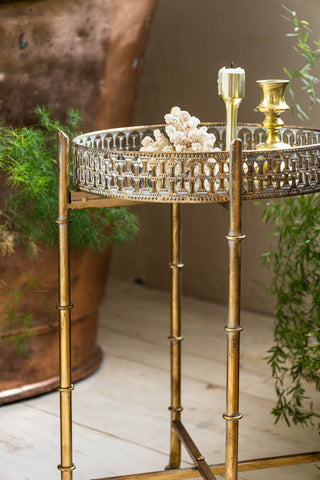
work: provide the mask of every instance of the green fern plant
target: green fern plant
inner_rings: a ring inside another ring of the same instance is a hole
[[[309,397],[306,393],[306,382],[312,382],[316,390],[320,391],[320,230],[320,194],[314,194],[281,200],[281,202],[269,201],[265,209],[263,219],[266,223],[272,220],[277,241],[272,249],[263,255],[263,262],[273,273],[272,283],[268,290],[276,299],[276,316],[274,328],[274,344],[268,351],[267,360],[271,368],[275,383],[277,402],[272,412],[277,423],[282,417],[290,427],[290,423],[311,424],[320,417],[319,413],[315,411]]]
[[[16,128],[0,125],[0,170],[2,183],[9,187],[9,193],[0,206],[0,254],[14,254],[14,250],[17,245],[21,245],[27,255],[35,254],[39,244],[51,249],[57,246],[58,237],[55,222],[57,214],[57,153],[56,141],[57,129],[62,129],[71,139],[79,134],[81,119],[80,112],[69,109],[66,114],[66,121],[62,124],[53,118],[48,107],[36,107],[35,112],[37,120],[35,125]],[[88,209],[73,211],[70,232],[70,245],[73,250],[80,251],[88,248],[101,254],[112,244],[122,244],[131,240],[137,232],[138,224],[136,216],[124,208],[109,208],[107,209]],[[29,288],[29,280],[22,290],[14,288],[3,279],[0,283],[1,296],[5,299],[2,306],[2,325],[6,331],[19,324],[22,328],[21,334],[15,337],[10,337],[19,352],[26,353],[26,345],[33,319],[28,312],[24,312],[22,298],[26,295],[35,295],[34,291]],[[48,308],[43,301],[43,308]]]
[[[309,108],[311,109],[315,104],[319,104],[320,100],[317,96],[316,87],[319,82],[319,78],[313,72],[320,58],[320,38],[310,42],[310,35],[312,32],[308,21],[299,19],[296,11],[293,11],[283,5],[283,7],[290,16],[284,16],[285,19],[290,22],[293,28],[292,32],[286,34],[286,36],[296,38],[296,43],[293,48],[302,60],[302,65],[296,69],[289,69],[285,67],[283,69],[287,76],[290,82],[287,88],[291,98],[292,104],[291,110],[293,117],[296,113],[298,118],[307,120],[309,118],[306,112],[297,101],[294,92],[294,87],[299,80],[301,88],[306,93],[309,100]]]
[[[269,292],[276,300],[276,315],[274,329],[274,341],[268,352],[267,360],[270,365],[275,382],[277,401],[273,411],[276,423],[283,418],[287,424],[317,424],[320,430],[320,412],[315,410],[307,392],[307,383],[320,392],[320,215],[320,193],[268,202],[263,215],[263,221],[273,223],[275,240],[270,251],[263,255],[263,263],[272,271],[273,277]],[[290,80],[289,90],[293,104],[292,113],[302,118],[309,118],[302,107],[297,103],[293,90],[294,80],[300,80],[302,89],[308,95],[310,108],[319,104],[315,87],[320,81],[312,72],[316,64],[320,59],[320,39],[309,44],[309,35],[312,33],[308,22],[304,20],[299,20],[296,12],[284,7],[290,15],[287,19],[293,26],[293,32],[286,35],[296,37],[297,41],[294,49],[304,62],[300,68],[292,70],[283,68]]]
[[[25,246],[31,246],[41,243],[48,247],[54,247],[57,243],[57,233],[54,221],[57,214],[57,194],[56,133],[58,128],[63,130],[71,138],[79,134],[80,114],[74,110],[68,110],[65,124],[61,124],[52,118],[50,110],[45,107],[36,107],[36,113],[39,124],[29,127],[15,128],[1,127],[0,138],[0,169],[6,183],[11,186],[14,190],[5,201],[0,221],[8,231],[14,231],[15,240]],[[72,212],[72,227],[70,233],[70,244],[73,249],[80,250],[88,247],[99,252],[106,250],[110,244],[115,243],[121,244],[130,241],[137,232],[138,227],[136,217],[126,209],[109,208],[92,210],[86,209]]]

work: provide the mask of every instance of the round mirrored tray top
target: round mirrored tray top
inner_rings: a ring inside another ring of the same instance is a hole
[[[112,198],[149,202],[179,202],[183,203],[224,202],[229,201],[229,152],[224,151],[225,145],[225,124],[205,123],[209,133],[214,133],[217,139],[216,146],[222,150],[208,153],[161,153],[139,151],[144,136],[153,136],[153,130],[158,129],[164,132],[165,125],[116,129],[88,133],[78,136],[72,142],[73,181],[76,188],[82,191]],[[250,199],[279,197],[297,195],[320,191],[320,130],[300,127],[287,127],[281,130],[282,140],[292,147],[280,150],[254,150],[256,144],[266,140],[266,132],[261,126],[252,124],[238,124],[238,137],[243,141],[243,199]]]

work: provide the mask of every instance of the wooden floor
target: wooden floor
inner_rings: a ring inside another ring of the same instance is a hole
[[[138,285],[111,281],[100,314],[99,342],[104,352],[104,362],[97,373],[76,385],[73,399],[75,480],[86,480],[120,474],[143,472],[164,469],[168,460],[169,426],[169,343],[167,339],[169,332],[169,295],[165,292],[154,290]],[[227,316],[226,307],[188,297],[183,299],[183,422],[210,464],[224,461],[224,421],[221,416],[225,408],[225,333],[223,329]],[[243,311],[242,322],[245,329],[242,335],[240,412],[245,416],[240,423],[240,458],[245,459],[315,450],[319,450],[320,440],[316,430],[297,427],[288,428],[284,423],[274,426],[270,412],[274,401],[273,386],[269,370],[263,358],[272,338],[272,318]],[[59,400],[57,392],[1,408],[0,435],[0,480],[50,480],[61,478],[56,466],[59,462]],[[320,478],[320,473],[313,464],[239,474],[240,479],[314,480]],[[184,467],[192,463],[183,451]],[[320,403],[314,395],[314,404]]]

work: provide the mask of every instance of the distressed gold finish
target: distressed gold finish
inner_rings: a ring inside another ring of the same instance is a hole
[[[130,206],[140,204],[145,204],[145,202],[141,202],[126,200],[111,199],[104,197],[97,197],[97,195],[91,194],[84,194],[80,192],[76,191],[70,191],[70,200],[68,204],[68,208],[73,209],[96,208],[111,207],[126,206]]]
[[[277,468],[285,466],[292,466],[316,462],[320,461],[320,452],[307,452],[307,453],[291,455],[281,456],[239,461],[238,466],[238,471],[242,472],[273,468]],[[183,480],[202,476],[196,467],[192,468],[185,468],[174,470],[157,471],[144,473],[121,476],[107,477],[94,480],[166,480]],[[208,466],[214,475],[225,475],[225,464],[216,464]]]
[[[237,480],[238,471],[246,471],[320,461],[320,451],[238,462],[238,425],[242,416],[239,410],[239,384],[240,322],[240,296],[241,242],[245,237],[241,231],[241,200],[246,199],[277,197],[310,193],[320,190],[320,130],[291,127],[281,131],[281,138],[287,140],[291,149],[255,151],[255,145],[265,140],[266,132],[260,126],[244,124],[238,130],[239,139],[233,141],[230,153],[225,151],[199,154],[152,154],[138,151],[143,136],[150,133],[151,127],[137,127],[84,134],[73,141],[73,158],[74,180],[81,192],[69,191],[68,138],[60,131],[58,135],[58,180],[59,282],[60,353],[61,464],[59,468],[62,480],[72,480],[73,465],[72,460],[71,396],[72,390],[70,356],[70,318],[72,306],[70,299],[70,277],[68,235],[70,221],[68,209],[99,207],[104,208],[150,202],[171,202],[171,213],[172,247],[170,268],[172,277],[171,296],[171,330],[169,335],[171,354],[171,437],[169,466],[163,471],[109,478],[125,480],[153,479],[176,480],[202,476],[205,480],[214,480],[214,475],[225,474],[226,480]],[[227,371],[226,410],[223,416],[226,421],[226,459],[224,465],[208,465],[181,422],[181,341],[181,270],[183,266],[181,259],[181,203],[193,203],[210,202],[229,203],[230,224],[227,238],[229,246],[229,316],[225,329],[227,337]],[[197,468],[180,469],[181,441],[187,449]],[[223,126],[218,124],[207,124],[209,130],[216,134],[219,146],[224,147]]]
[[[183,425],[180,420],[173,420],[173,426],[179,438],[183,443],[190,456],[198,469],[199,472],[204,480],[216,480],[216,478],[213,474],[204,458],[194,443],[187,431]]]
[[[265,119],[262,124],[265,129],[267,130],[268,136],[266,141],[256,145],[256,150],[273,149],[285,149],[291,146],[281,141],[280,131],[284,124],[283,120],[280,118],[280,114],[285,111],[290,109],[289,108],[284,99],[285,89],[289,82],[289,80],[259,80],[257,82],[261,89],[261,102],[256,108],[256,110],[265,114]]]
[[[241,232],[241,208],[242,186],[242,144],[240,140],[234,140],[232,143],[230,161],[230,170],[229,193],[230,197],[229,206],[229,232],[227,236],[229,247],[229,297],[228,308],[229,314],[227,326],[225,328],[227,335],[227,373],[226,412],[224,415],[226,422],[226,480],[237,480],[238,450],[238,421],[243,417],[239,412],[239,367],[240,345],[240,333],[242,329],[240,325],[240,298],[241,250],[240,244],[244,237]]]
[[[181,335],[181,270],[183,267],[181,260],[181,206],[177,203],[171,205],[171,261],[170,265],[171,271],[171,333],[169,337],[170,343],[171,365],[171,404],[169,408],[171,415],[170,444],[170,457],[167,469],[174,469],[180,467],[181,459],[181,441],[174,427],[174,421],[180,421],[181,413],[183,409],[181,405],[181,342],[183,338]]]
[[[71,394],[73,387],[71,380],[71,331],[70,318],[72,305],[70,299],[70,271],[69,248],[69,227],[70,221],[68,208],[69,192],[69,139],[62,131],[58,131],[58,217],[56,221],[59,229],[59,303],[57,307],[59,312],[59,323],[60,371],[60,434],[61,464],[57,467],[61,472],[61,480],[72,480],[72,472],[75,468],[72,462],[72,425],[71,402]]]

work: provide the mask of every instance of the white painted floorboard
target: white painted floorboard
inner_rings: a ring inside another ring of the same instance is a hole
[[[76,385],[73,398],[75,480],[88,480],[112,475],[162,470],[168,462],[169,428],[169,341],[169,293],[113,280],[108,285],[107,293],[100,312],[99,343],[104,353],[103,365],[94,375]],[[184,412],[183,422],[210,464],[224,461],[224,421],[221,416],[225,407],[225,333],[223,329],[228,314],[224,306],[188,297],[183,299],[183,380],[182,387]],[[289,428],[282,423],[275,426],[270,412],[274,401],[273,385],[269,369],[263,358],[272,338],[272,318],[254,313],[243,311],[242,322],[245,329],[242,334],[240,411],[245,415],[240,424],[240,458],[244,459],[319,450],[320,439],[316,429],[296,427]],[[57,480],[61,477],[56,467],[59,462],[59,399],[57,392],[1,408],[0,435],[0,480]],[[313,464],[239,474],[240,480],[283,480],[320,479],[320,473]],[[183,451],[183,466],[191,465],[188,455]],[[319,408],[319,398],[312,392],[315,408]]]

